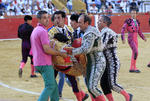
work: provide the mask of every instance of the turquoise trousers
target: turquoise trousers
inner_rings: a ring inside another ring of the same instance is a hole
[[[54,70],[52,65],[50,66],[46,65],[48,66],[35,66],[35,67],[38,73],[39,72],[42,76],[44,81],[45,87],[40,96],[38,100],[39,101],[48,101],[49,96],[50,97],[50,101],[59,101],[59,100],[58,85],[57,85],[54,75]]]

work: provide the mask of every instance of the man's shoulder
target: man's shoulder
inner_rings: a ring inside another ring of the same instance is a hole
[[[58,31],[56,27],[53,27],[49,29],[48,32],[49,35],[53,35],[57,33],[58,33]]]
[[[57,28],[53,26],[54,27],[49,28],[48,31],[49,32],[57,32]]]
[[[36,26],[33,30],[33,32],[40,33],[46,33],[48,31],[46,29],[40,26]]]
[[[71,26],[65,25],[70,32],[74,32],[73,28]]]
[[[86,32],[90,32],[97,33],[99,32],[97,28],[92,26],[88,26],[88,29],[87,27]]]
[[[106,29],[105,27],[103,31],[102,29],[102,33],[106,33],[112,35],[117,35],[117,33],[110,28],[106,27]]]
[[[95,34],[93,35],[100,36],[99,31],[96,27],[91,26],[87,26],[89,27],[85,30],[85,34],[83,35]]]
[[[59,32],[56,27],[52,26],[54,27],[52,27],[48,30],[48,34],[50,38],[53,38],[55,34]]]

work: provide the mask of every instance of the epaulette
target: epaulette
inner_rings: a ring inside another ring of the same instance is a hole
[[[51,38],[52,39],[57,32],[58,34],[58,30],[54,27],[52,28],[48,31],[49,38]]]
[[[72,33],[74,32],[73,28],[70,26],[66,25],[68,30]]]

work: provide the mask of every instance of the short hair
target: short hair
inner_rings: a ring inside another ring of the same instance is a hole
[[[89,25],[91,25],[91,21],[92,21],[90,16],[89,16],[86,14],[84,14],[80,15],[84,17],[84,23],[87,22],[88,22]]]
[[[103,18],[103,22],[107,24],[108,28],[112,23],[112,22],[111,18],[105,15],[103,15],[102,18]]]
[[[66,17],[66,13],[64,11],[58,10],[60,11],[56,11],[54,14],[54,16],[57,14],[61,14],[62,18],[65,18]]]
[[[77,14],[72,14],[70,18],[70,20],[78,22],[79,15]]]
[[[32,16],[28,15],[25,15],[24,17],[24,21],[27,22],[28,20],[32,20]]]
[[[40,10],[37,14],[37,18],[41,19],[42,15],[44,14],[48,14],[48,12],[44,10]]]

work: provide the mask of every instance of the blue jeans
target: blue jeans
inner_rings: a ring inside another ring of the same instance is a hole
[[[59,73],[59,83],[58,84],[59,94],[62,95],[63,86],[64,84],[65,74],[61,72],[57,72]]]

